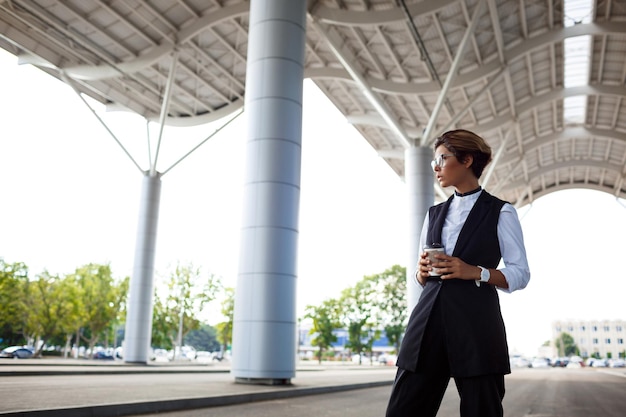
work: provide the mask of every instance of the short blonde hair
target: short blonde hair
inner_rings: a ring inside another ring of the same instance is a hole
[[[461,162],[465,161],[470,154],[473,158],[473,162],[471,168],[476,178],[480,178],[485,167],[492,159],[492,152],[490,147],[483,138],[468,130],[459,129],[446,132],[436,139],[433,146],[433,152],[441,145],[446,147]]]

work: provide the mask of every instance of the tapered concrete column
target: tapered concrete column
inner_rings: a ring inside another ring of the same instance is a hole
[[[247,66],[245,108],[248,119],[247,163],[244,187],[244,200],[239,269],[236,290],[233,335],[233,355],[231,371],[237,382],[252,383],[286,384],[295,375],[296,355],[296,265],[300,190],[302,117],[302,103],[306,4],[306,0],[252,0],[250,9],[249,40]]]
[[[139,214],[133,274],[131,278],[127,310],[124,345],[124,362],[147,363],[149,359],[153,311],[154,281],[154,265],[158,218],[160,200],[161,182],[159,174],[151,176],[146,172],[143,179]]]
[[[432,149],[424,147],[412,147],[405,150],[405,180],[408,196],[409,214],[408,225],[408,245],[409,249],[407,267],[407,297],[409,313],[413,310],[419,299],[422,289],[415,281],[415,270],[422,248],[419,247],[419,240],[424,220],[429,208],[434,203],[433,172],[430,163],[433,157]]]

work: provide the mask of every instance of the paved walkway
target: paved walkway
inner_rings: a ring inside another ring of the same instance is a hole
[[[255,385],[235,383],[228,366],[217,363],[205,364],[168,364],[131,365],[116,361],[30,359],[20,360],[0,360],[0,390],[2,394],[0,404],[0,416],[44,416],[49,417],[98,416],[103,417],[132,415],[217,406],[318,394],[381,386],[391,386],[395,373],[395,367],[346,364],[333,364],[321,365],[305,363],[298,366],[296,376],[288,386]]]

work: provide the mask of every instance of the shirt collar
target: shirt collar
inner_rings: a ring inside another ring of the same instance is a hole
[[[482,188],[481,186],[477,186],[479,187],[475,189],[465,193],[460,193],[455,190],[454,195],[455,193],[455,197],[464,197],[472,195],[482,190]]]

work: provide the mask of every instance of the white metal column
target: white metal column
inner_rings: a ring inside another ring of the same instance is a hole
[[[303,80],[306,19],[306,0],[251,0],[245,105],[248,126],[247,157],[239,269],[236,290],[233,335],[233,355],[231,371],[237,382],[252,383],[287,384],[295,376],[296,356],[296,264],[300,191]]]
[[[127,304],[127,312],[124,345],[124,362],[147,363],[149,359],[149,353],[151,338],[153,307],[154,285],[153,279],[155,254],[161,186],[161,179],[158,173],[151,175],[147,171],[143,179],[137,233],[134,266],[130,284],[129,296]]]
[[[408,241],[407,286],[407,301],[409,313],[413,310],[419,299],[422,289],[416,282],[415,277],[416,266],[422,249],[418,246],[424,219],[429,208],[434,202],[433,173],[430,163],[433,157],[431,148],[415,146],[405,150],[405,180],[408,197]]]

